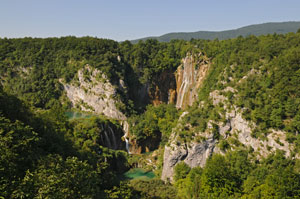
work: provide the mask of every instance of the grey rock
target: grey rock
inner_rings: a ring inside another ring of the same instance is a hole
[[[212,154],[213,153],[215,148],[215,142],[217,141],[212,138],[210,138],[200,143],[193,142],[191,145],[192,146],[188,148],[188,155],[185,159],[184,162],[193,168],[198,166],[203,167],[205,164],[207,160]]]
[[[202,167],[204,166],[208,158],[213,154],[215,147],[215,141],[212,137],[200,143],[195,142],[189,143],[190,147],[185,144],[178,144],[174,142],[169,146],[165,146],[164,157],[164,162],[162,174],[162,180],[168,180],[172,182],[174,181],[173,177],[175,165],[182,161],[183,161],[191,167],[201,166]]]
[[[91,111],[96,113],[103,114],[108,117],[120,120],[126,120],[126,116],[117,108],[116,104],[121,102],[113,98],[116,96],[117,91],[115,87],[111,84],[105,74],[95,68],[94,70],[91,66],[87,65],[82,69],[77,72],[78,79],[77,83],[74,79],[70,84],[63,84],[64,88],[66,92],[67,96],[72,103],[73,107],[79,106],[82,110],[87,111]],[[120,86],[125,90],[125,85],[123,81],[120,81]],[[90,73],[87,80],[84,74],[86,72]],[[95,77],[101,77],[100,80]]]
[[[188,152],[185,145],[179,145],[179,146],[172,144],[171,146],[167,146],[165,147],[164,156],[164,162],[162,174],[162,179],[164,180],[168,180],[173,181],[173,178],[174,168],[177,163],[183,160],[187,156]]]
[[[265,157],[272,153],[278,149],[284,151],[286,156],[290,156],[293,148],[286,140],[286,133],[282,131],[270,130],[271,131],[264,140],[255,138],[251,136],[252,132],[256,125],[243,119],[241,114],[235,107],[234,109],[226,113],[227,122],[225,124],[219,123],[219,132],[222,137],[225,138],[231,137],[238,140],[245,148],[252,147],[258,159]],[[164,162],[162,174],[162,180],[168,180],[173,182],[174,167],[182,160],[192,168],[198,166],[202,167],[205,166],[207,159],[214,153],[225,154],[217,146],[218,141],[214,139],[212,135],[210,135],[206,132],[200,133],[202,135],[206,135],[206,139],[204,141],[200,142],[191,141],[190,143],[179,143],[177,140],[178,136],[177,135],[176,130],[181,128],[174,128],[172,134],[169,140],[169,146],[165,146],[164,158]],[[211,125],[213,121],[208,121],[208,132]],[[235,150],[234,145],[231,150]],[[184,115],[188,114],[186,111]],[[179,121],[178,126],[181,125]]]

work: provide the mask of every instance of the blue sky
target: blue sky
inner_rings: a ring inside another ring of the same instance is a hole
[[[197,0],[94,0],[1,0],[0,9],[0,37],[57,37],[70,35],[79,36],[90,36],[113,39],[118,41],[135,39],[147,36],[156,36],[171,32],[187,32],[203,30],[222,30],[238,28],[247,25],[267,22],[300,21],[300,0]]]

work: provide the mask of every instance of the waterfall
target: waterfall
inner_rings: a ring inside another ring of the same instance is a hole
[[[186,89],[189,83],[187,79],[185,77],[179,90],[179,91],[178,95],[179,99],[178,103],[176,107],[182,107],[183,101],[186,91]]]
[[[111,134],[112,134],[113,144],[113,149],[117,149],[117,145],[115,136],[113,131],[109,125],[108,128]]]
[[[105,144],[105,140],[103,135],[100,136],[100,137],[102,145]]]
[[[104,128],[104,134],[107,141],[107,144],[108,148],[112,148],[110,140],[108,135],[107,134],[106,130]]]
[[[177,98],[176,107],[178,108],[182,108],[186,106],[184,105],[191,105],[193,90],[192,90],[194,86],[195,80],[196,82],[194,71],[195,73],[195,70],[193,64],[193,59],[191,56],[187,56],[183,61],[183,66],[182,70],[178,71],[181,73],[179,74],[178,74],[181,78],[181,84],[177,94]]]
[[[126,149],[129,154],[131,154],[129,148],[129,141],[126,137],[125,135],[124,137],[126,144]]]
[[[128,136],[129,129],[129,125],[127,121],[122,121],[121,124],[123,128],[123,132],[124,131],[126,136]]]
[[[182,82],[179,89],[177,96],[177,100],[176,105],[177,108],[182,108],[183,100],[185,95],[186,89],[187,85],[188,87],[189,82],[187,77],[188,75],[186,70],[187,70],[188,61],[188,57],[186,57],[183,61],[183,67],[182,78]]]
[[[123,130],[125,133],[123,137],[126,143],[126,149],[129,154],[131,154],[129,147],[129,140],[127,138],[129,131],[129,125],[127,121],[122,121],[121,125],[123,126]]]

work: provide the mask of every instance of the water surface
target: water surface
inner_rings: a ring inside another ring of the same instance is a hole
[[[131,169],[124,174],[125,177],[131,179],[144,179],[146,180],[151,179],[155,177],[155,174],[151,171],[147,171],[143,169],[139,168],[133,168],[135,169]]]
[[[69,120],[74,119],[85,118],[89,118],[93,116],[93,114],[85,113],[74,111],[66,111],[65,114]]]

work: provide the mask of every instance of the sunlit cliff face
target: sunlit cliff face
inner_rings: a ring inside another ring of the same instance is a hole
[[[187,106],[191,106],[196,99],[197,99],[198,93],[198,89],[201,85],[208,71],[210,64],[206,59],[201,59],[200,54],[199,57],[194,58],[193,55],[189,55],[185,57],[182,61],[182,65],[178,68],[175,74],[176,76],[176,90],[177,96],[176,103],[176,107],[179,108],[183,109],[187,107]]]

